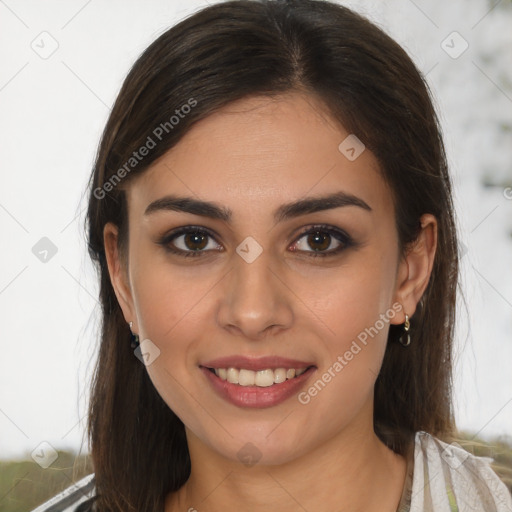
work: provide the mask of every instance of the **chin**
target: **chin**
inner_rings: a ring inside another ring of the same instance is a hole
[[[243,431],[233,432],[234,438],[229,438],[228,446],[224,445],[224,456],[236,462],[241,462],[248,467],[256,465],[265,465],[274,466],[286,464],[293,461],[308,449],[304,442],[304,435],[298,435],[299,433],[291,433],[285,429],[275,429],[275,423],[272,428],[261,429],[259,432],[255,432],[253,428]],[[218,452],[221,448],[218,442],[214,447]]]

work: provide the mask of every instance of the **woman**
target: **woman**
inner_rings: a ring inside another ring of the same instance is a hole
[[[105,128],[92,177],[87,224],[90,255],[99,267],[103,313],[102,338],[91,398],[88,427],[95,473],[36,510],[157,511],[281,510],[450,511],[511,511],[511,496],[485,459],[473,456],[451,442],[456,435],[451,396],[451,359],[458,265],[451,185],[436,116],[423,78],[403,50],[377,27],[348,9],[326,1],[227,1],[201,10],[161,35],[140,57],[128,75]]]

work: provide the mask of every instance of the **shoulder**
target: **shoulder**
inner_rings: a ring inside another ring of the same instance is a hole
[[[473,455],[465,450],[456,443],[448,444],[425,432],[416,432],[414,447],[414,469],[410,512],[423,511],[427,504],[431,504],[435,510],[455,510],[461,512],[479,510],[502,512],[512,512],[512,497],[506,486],[490,466],[492,459]]]
[[[31,512],[83,512],[91,510],[91,506],[95,495],[95,487],[94,474],[90,474],[69,487],[46,502],[36,508]]]

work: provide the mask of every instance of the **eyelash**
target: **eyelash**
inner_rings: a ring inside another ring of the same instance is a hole
[[[306,252],[309,257],[330,257],[338,254],[347,248],[355,245],[354,241],[343,231],[337,228],[330,227],[329,225],[314,225],[306,228],[298,234],[294,244],[298,242],[305,235],[314,233],[318,231],[322,233],[327,233],[336,239],[341,245],[337,248],[328,252],[306,251],[301,251],[297,250],[292,252]],[[184,251],[180,249],[172,248],[170,244],[174,239],[184,234],[188,234],[192,233],[196,234],[205,235],[215,240],[215,236],[208,230],[202,227],[190,226],[185,226],[167,234],[160,240],[157,243],[165,248],[166,251],[181,257],[197,257],[209,251],[200,250],[194,251]]]

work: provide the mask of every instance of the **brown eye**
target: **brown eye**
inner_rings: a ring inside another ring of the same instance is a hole
[[[302,233],[298,240],[293,245],[292,251],[297,252],[304,252],[313,257],[320,256],[329,256],[337,254],[353,244],[350,237],[340,230],[327,227],[315,226]]]
[[[181,229],[165,236],[159,243],[165,247],[171,253],[186,257],[191,256],[200,256],[208,252],[219,250],[220,246],[216,243],[213,235],[202,229],[190,227]]]
[[[331,242],[331,235],[321,232],[317,231],[309,234],[307,238],[307,242],[309,246],[315,250],[319,250],[322,251],[328,249]]]
[[[205,248],[207,244],[208,235],[200,233],[193,233],[191,234],[181,235],[184,237],[183,242],[186,247],[191,250],[200,250]]]

